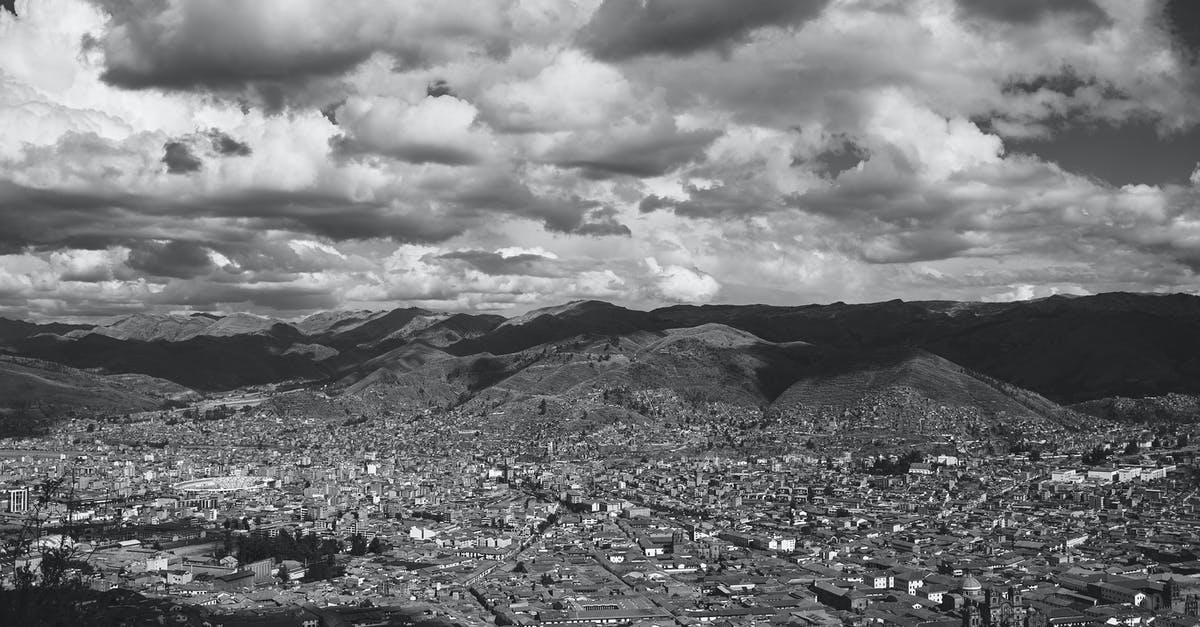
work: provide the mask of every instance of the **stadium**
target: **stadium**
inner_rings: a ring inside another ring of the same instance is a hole
[[[222,493],[246,490],[259,490],[269,487],[277,480],[273,477],[255,476],[224,476],[193,479],[177,483],[172,486],[176,491],[193,494],[206,493]]]

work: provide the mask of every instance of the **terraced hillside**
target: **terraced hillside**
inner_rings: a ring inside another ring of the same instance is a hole
[[[191,390],[172,382],[136,374],[100,375],[41,360],[0,355],[0,418],[0,432],[16,434],[43,426],[48,421],[75,413],[110,415],[158,409],[166,401],[192,398],[196,396]]]

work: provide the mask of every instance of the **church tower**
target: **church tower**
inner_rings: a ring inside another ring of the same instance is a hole
[[[968,599],[967,603],[963,610],[962,627],[982,627],[982,620],[978,609],[974,600]]]

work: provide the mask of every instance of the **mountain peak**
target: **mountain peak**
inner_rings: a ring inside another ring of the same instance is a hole
[[[576,300],[558,305],[545,307],[532,310],[522,315],[516,316],[505,321],[501,326],[517,326],[525,324],[543,316],[568,317],[594,311],[613,310],[630,311],[625,308],[601,300]]]

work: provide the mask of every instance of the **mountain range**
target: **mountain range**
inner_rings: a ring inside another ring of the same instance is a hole
[[[577,301],[509,318],[491,314],[445,313],[416,308],[323,312],[292,321],[247,314],[134,314],[95,325],[46,324],[0,319],[0,389],[4,406],[81,407],[128,412],[191,394],[286,382],[390,402],[428,406],[527,404],[540,399],[585,403],[608,391],[666,390],[689,402],[719,402],[783,411],[799,406],[849,407],[883,390],[933,403],[972,406],[994,414],[1050,416],[1068,404],[1113,409],[1104,399],[1200,394],[1200,296],[1111,293],[1082,297],[1058,296],[1035,300],[1000,303],[929,301],[787,306],[681,305],[642,312],[599,301]]]

